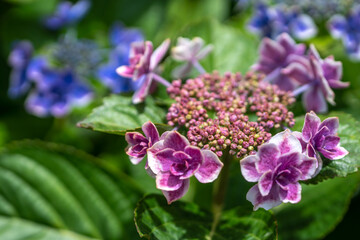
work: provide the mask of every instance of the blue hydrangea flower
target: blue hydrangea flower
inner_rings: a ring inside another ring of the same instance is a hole
[[[280,34],[284,32],[288,33],[292,36],[298,39],[303,40],[311,38],[315,36],[317,32],[317,28],[310,16],[300,13],[298,9],[294,8],[287,8],[283,5],[278,5],[271,7],[264,4],[258,4],[254,15],[248,24],[249,30],[263,37],[276,38]]]
[[[110,42],[113,48],[110,54],[108,63],[100,67],[98,71],[98,76],[101,81],[114,93],[120,93],[124,92],[135,91],[141,85],[141,81],[132,81],[131,79],[127,78],[121,76],[116,73],[116,68],[123,65],[129,65],[129,56],[131,44],[132,42],[143,41],[143,35],[139,30],[135,29],[126,29],[121,23],[117,23],[111,28],[110,35]]]
[[[62,27],[74,24],[81,20],[86,14],[90,8],[91,4],[89,0],[81,0],[74,4],[71,2],[67,1],[63,1],[59,3],[54,14],[50,16],[45,19],[44,23],[46,27],[52,30],[56,30],[62,28]]]
[[[341,39],[349,56],[354,60],[360,60],[360,5],[357,5],[346,17],[341,15],[335,15],[329,20],[328,27],[332,36],[337,39]]]
[[[28,97],[25,104],[27,109],[30,113],[40,117],[51,116],[58,117],[62,117],[68,114],[72,107],[77,106],[85,106],[92,98],[92,93],[89,87],[83,83],[81,81],[75,73],[70,69],[63,69],[61,70],[50,68],[45,58],[39,57],[36,58],[30,63],[28,71],[28,78],[35,82],[35,88]]]
[[[10,86],[8,92],[9,96],[13,98],[19,97],[25,93],[29,88],[31,84],[27,77],[27,71],[29,63],[32,57],[33,51],[32,44],[28,41],[22,41],[15,44],[9,56],[8,63],[12,67],[12,71],[10,77]]]

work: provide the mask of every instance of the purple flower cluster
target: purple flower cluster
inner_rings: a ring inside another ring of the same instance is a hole
[[[276,38],[280,34],[285,32],[289,34],[298,39],[302,39],[303,40],[311,38],[315,36],[317,32],[316,26],[310,16],[300,13],[299,9],[292,7],[287,7],[284,5],[278,5],[270,7],[262,3],[257,4],[255,13],[248,25],[250,31],[256,33],[262,37]]]
[[[140,87],[136,91],[133,96],[133,104],[143,102],[147,95],[148,95],[154,80],[169,87],[169,84],[166,80],[162,78],[156,73],[158,65],[164,57],[168,49],[170,44],[170,40],[166,39],[157,49],[153,51],[153,46],[152,42],[148,41],[144,42],[136,42],[132,43],[130,51],[129,59],[129,65],[123,65],[117,68],[116,71],[119,75],[123,77],[130,78],[134,81],[140,82]]]
[[[88,0],[81,0],[74,4],[72,2],[68,1],[63,1],[58,4],[56,10],[53,15],[49,16],[45,19],[44,23],[46,27],[52,30],[57,30],[65,26],[67,26],[75,24],[79,21],[85,16],[89,9],[92,3]]]
[[[271,137],[270,130],[274,128],[280,128],[284,123],[291,127],[294,124],[293,113],[286,109],[289,104],[293,103],[294,99],[285,92],[280,90],[275,86],[259,81],[262,78],[252,73],[248,73],[244,79],[239,73],[235,74],[227,73],[222,77],[216,72],[212,74],[204,74],[194,79],[187,80],[185,84],[181,84],[180,80],[173,81],[172,85],[168,89],[169,96],[176,101],[169,109],[167,116],[168,124],[172,126],[184,126],[188,129],[187,136],[192,145],[211,150],[220,157],[226,149],[231,155],[235,155],[239,158],[245,155],[250,154],[260,145],[265,142]],[[251,116],[256,119],[250,121]]]
[[[360,61],[360,5],[353,7],[353,8],[347,16],[343,16],[338,14],[333,16],[329,21],[328,27],[332,36],[337,39],[341,39],[346,50],[350,57],[354,60]]]
[[[133,42],[143,41],[143,35],[139,30],[135,29],[126,29],[121,23],[115,23],[111,29],[110,34],[110,39],[112,50],[111,50],[108,63],[100,67],[97,74],[99,78],[106,86],[110,88],[113,93],[120,93],[125,92],[134,91],[138,89],[141,83],[140,81],[133,81],[129,78],[123,77],[116,73],[116,69],[120,66],[129,64],[129,56],[131,44]]]
[[[342,72],[342,66],[341,62],[335,61],[332,56],[322,59],[312,44],[309,51],[305,56],[305,45],[295,43],[288,34],[284,33],[275,40],[265,38],[262,42],[260,48],[260,56],[258,62],[253,65],[253,69],[259,72],[266,74],[264,81],[273,83],[283,90],[293,91],[293,95],[296,96],[303,93],[303,103],[306,111],[326,112],[328,108],[326,101],[334,105],[334,94],[332,89],[348,87],[348,83],[341,82]]]
[[[132,132],[126,133],[126,139],[129,144],[127,153],[130,157],[131,161],[135,164],[139,163],[147,153],[147,161],[146,168],[149,173],[156,178],[156,187],[162,191],[169,204],[181,198],[188,191],[189,185],[189,177],[194,176],[202,183],[208,183],[214,181],[218,176],[223,164],[215,154],[208,150],[202,150],[195,146],[191,146],[187,139],[176,131],[170,131],[163,133],[160,137],[156,128],[151,122],[147,122],[142,127],[145,137],[141,133]]]
[[[256,155],[250,155],[240,161],[241,171],[245,179],[250,182],[259,182],[251,188],[247,194],[247,199],[252,202],[255,210],[261,207],[267,210],[278,205],[282,202],[298,203],[301,199],[301,186],[298,181],[311,179],[318,174],[322,167],[322,161],[320,153],[325,157],[331,160],[341,159],[348,154],[347,150],[340,146],[340,138],[336,135],[339,124],[339,119],[335,117],[327,118],[322,123],[320,119],[314,112],[306,113],[304,125],[302,132],[293,132],[286,130],[272,137],[269,142],[260,146]]]

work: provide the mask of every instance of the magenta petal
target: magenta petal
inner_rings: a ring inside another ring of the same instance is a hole
[[[269,170],[260,177],[258,184],[259,190],[262,196],[267,196],[269,193],[272,187],[273,181],[273,174],[271,170]]]
[[[316,152],[314,148],[311,144],[308,144],[306,150],[306,152],[307,156],[312,157],[316,157]]]
[[[213,182],[218,176],[223,166],[223,163],[221,162],[216,154],[209,150],[201,150],[204,159],[203,162],[200,167],[195,173],[195,177],[202,183],[206,183]]]
[[[299,63],[295,62],[293,62],[281,71],[281,73],[294,80],[302,84],[305,84],[311,82],[311,80],[309,76],[309,69],[307,68],[303,65]]]
[[[136,165],[141,162],[144,157],[135,157],[129,156],[130,160],[132,164]]]
[[[154,161],[155,161],[157,166],[159,166],[159,169],[164,172],[170,171],[171,166],[173,163],[177,163],[177,159],[173,157],[174,151],[173,149],[166,148],[162,150],[161,150],[155,154],[155,156]]]
[[[198,147],[190,146],[186,146],[184,150],[184,152],[190,156],[191,156],[191,160],[190,164],[194,163],[198,164],[202,164],[203,160],[203,154],[202,156],[201,151]]]
[[[260,160],[261,161],[255,162],[256,169],[261,173],[268,172],[266,171],[275,169],[277,164],[277,160],[280,154],[280,152],[278,148],[275,144],[271,143],[267,143],[265,144],[264,144],[259,147],[258,156]]]
[[[176,151],[184,151],[185,147],[189,145],[189,143],[187,139],[179,133],[176,131],[171,131],[171,132],[167,134],[164,140],[164,147],[173,149]]]
[[[302,131],[303,137],[305,141],[309,141],[316,133],[318,130],[319,126],[321,122],[320,118],[313,112],[310,112],[305,115],[304,125]]]
[[[340,137],[332,135],[330,136],[326,136],[324,142],[322,149],[323,148],[327,150],[330,150],[334,148],[339,145],[340,141]]]
[[[348,82],[344,82],[333,80],[329,79],[331,80],[328,80],[329,86],[334,89],[343,88],[345,88],[349,86],[351,84]]]
[[[320,149],[319,152],[321,153],[327,158],[331,160],[335,160],[340,159],[346,156],[349,152],[344,148],[340,146],[338,146],[330,150]]]
[[[304,155],[302,161],[296,168],[300,170],[302,174],[301,175],[300,180],[306,180],[310,179],[314,175],[318,165],[318,162],[316,158],[311,158]]]
[[[157,129],[153,123],[149,121],[145,123],[144,123],[142,127],[142,131],[143,131],[145,135],[153,145],[155,143],[158,141],[159,141],[159,134]]]
[[[247,181],[252,182],[257,182],[262,174],[257,171],[255,165],[256,162],[259,161],[258,157],[255,155],[250,155],[244,158],[245,159],[240,160],[241,172],[243,176]]]
[[[161,171],[161,165],[157,157],[156,156],[157,153],[163,150],[164,150],[163,141],[163,140],[156,143],[150,148],[148,149],[147,154],[147,163],[150,169],[156,174]]]
[[[173,155],[174,157],[180,160],[190,160],[191,158],[191,156],[190,155],[185,153],[186,152],[178,151],[176,152],[174,152]]]
[[[338,129],[339,125],[339,119],[336,117],[330,117],[326,119],[320,124],[319,129],[320,129],[325,126],[327,127],[329,131],[329,135],[335,135]]]
[[[150,64],[150,70],[153,71],[157,66],[163,58],[165,55],[170,45],[170,39],[165,39],[162,44],[154,51],[151,57]]]
[[[302,146],[298,139],[294,136],[293,136],[292,132],[288,129],[286,129],[286,130],[277,134],[270,139],[269,143],[275,144],[278,148],[280,150],[280,154],[283,154],[291,152],[302,152]]]
[[[122,66],[121,66],[116,69],[116,73],[123,77],[130,78],[134,77],[133,76],[134,70],[135,69],[129,66],[124,65]]]
[[[300,201],[301,199],[301,185],[298,183],[293,183],[295,184],[291,184],[287,185],[287,194],[285,198],[283,200],[284,203],[288,202],[292,203],[296,203]]]
[[[178,190],[182,185],[183,180],[179,179],[179,177],[177,176],[172,175],[170,172],[159,172],[156,176],[156,187],[161,190],[170,191]]]
[[[306,110],[307,111],[313,111],[317,113],[326,113],[328,109],[326,101],[324,96],[320,88],[318,87],[314,87],[312,88],[311,88],[304,93],[302,97],[303,103]]]
[[[301,152],[288,152],[290,153],[283,154],[278,160],[278,164],[282,163],[281,164],[281,169],[289,169],[289,167],[294,166],[296,166],[300,164],[302,160],[302,156],[303,156]]]
[[[281,204],[282,203],[280,199],[279,198],[279,192],[278,188],[273,188],[267,196],[262,196],[259,190],[258,185],[259,184],[256,184],[249,190],[246,196],[246,199],[252,203],[254,207],[254,210],[257,210],[259,208],[263,208],[266,210],[268,210]]]
[[[284,60],[285,56],[286,53],[284,48],[278,43],[275,41],[268,38],[265,38],[262,42],[260,48],[260,54],[261,56],[265,56],[271,59],[274,59],[274,61],[280,61],[280,62]]]
[[[168,204],[170,204],[175,201],[179,199],[184,196],[187,192],[189,187],[189,183],[190,183],[189,179],[186,179],[182,181],[182,186],[178,189],[174,191],[162,191],[164,195],[167,200]]]
[[[125,135],[125,140],[126,140],[128,144],[133,145],[139,144],[140,142],[144,142],[148,140],[141,134],[137,132],[127,132]]]
[[[140,87],[134,94],[132,98],[132,100],[133,104],[137,104],[143,102],[148,94],[151,86],[152,80],[152,74],[150,73],[148,74],[141,76],[146,78],[145,79]]]

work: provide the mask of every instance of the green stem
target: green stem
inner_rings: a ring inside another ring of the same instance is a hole
[[[232,156],[225,151],[225,153],[223,156],[223,163],[224,165],[219,177],[218,181],[215,182],[214,189],[213,200],[212,204],[213,220],[212,226],[210,234],[210,239],[212,239],[213,235],[214,235],[221,216],[224,205],[225,198],[229,179],[231,160],[232,160]]]

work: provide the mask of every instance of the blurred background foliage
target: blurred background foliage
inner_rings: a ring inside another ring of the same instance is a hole
[[[65,30],[51,31],[42,26],[41,19],[53,12],[58,2],[57,0],[5,0],[0,3],[0,146],[23,139],[35,139],[69,145],[95,156],[97,165],[117,176],[130,176],[136,179],[135,185],[138,190],[127,205],[133,209],[137,197],[147,193],[157,192],[154,181],[150,181],[142,166],[131,166],[123,149],[127,146],[123,136],[100,133],[76,127],[76,123],[84,119],[93,108],[101,104],[102,97],[106,91],[101,85],[97,83],[97,98],[87,107],[73,111],[69,116],[62,118],[39,118],[27,113],[24,108],[24,98],[12,99],[8,97],[9,77],[11,69],[8,64],[8,57],[13,41],[27,39],[32,42],[36,51],[44,51],[43,47],[58,40]],[[108,30],[114,22],[119,21],[130,27],[142,29],[146,39],[153,41],[156,47],[166,38],[171,38],[174,45],[178,36],[190,37],[199,36],[216,46],[213,54],[204,60],[203,65],[206,70],[227,70],[244,72],[255,62],[260,39],[247,31],[246,24],[251,15],[251,10],[247,9],[240,12],[233,9],[237,2],[229,0],[106,0],[93,0],[90,11],[77,26],[77,37],[95,40],[103,48],[108,47]],[[360,121],[360,63],[350,61],[345,53],[340,41],[332,39],[324,26],[324,22],[319,22],[319,34],[305,43],[314,43],[322,56],[332,55],[343,63],[343,81],[352,83],[348,89],[336,91],[336,105],[330,110],[345,111]],[[358,234],[358,217],[360,213],[360,196],[357,192],[352,200],[344,219],[325,239],[351,239]],[[205,185],[192,182],[192,188],[185,198],[200,203],[207,198],[211,184]],[[25,146],[15,143],[5,151],[12,156],[18,147],[30,162],[41,161],[41,157],[37,159],[36,150],[29,150],[29,144]],[[248,187],[242,189],[233,189],[229,194],[230,199],[241,199],[245,201],[244,197]],[[62,158],[68,158],[60,144],[47,153]],[[137,239],[135,228],[132,222],[123,228],[132,229],[123,239]],[[174,66],[174,62],[165,62],[164,77],[171,80],[170,71]],[[293,108],[296,115],[305,113],[300,103]],[[92,166],[75,166],[82,171],[87,168],[91,171],[99,171]],[[237,167],[232,176],[235,179],[243,179]],[[160,90],[155,94],[155,99],[159,98],[165,93]],[[116,181],[108,180],[116,185]],[[311,193],[317,195],[316,190]],[[327,201],[326,198],[318,201]]]

